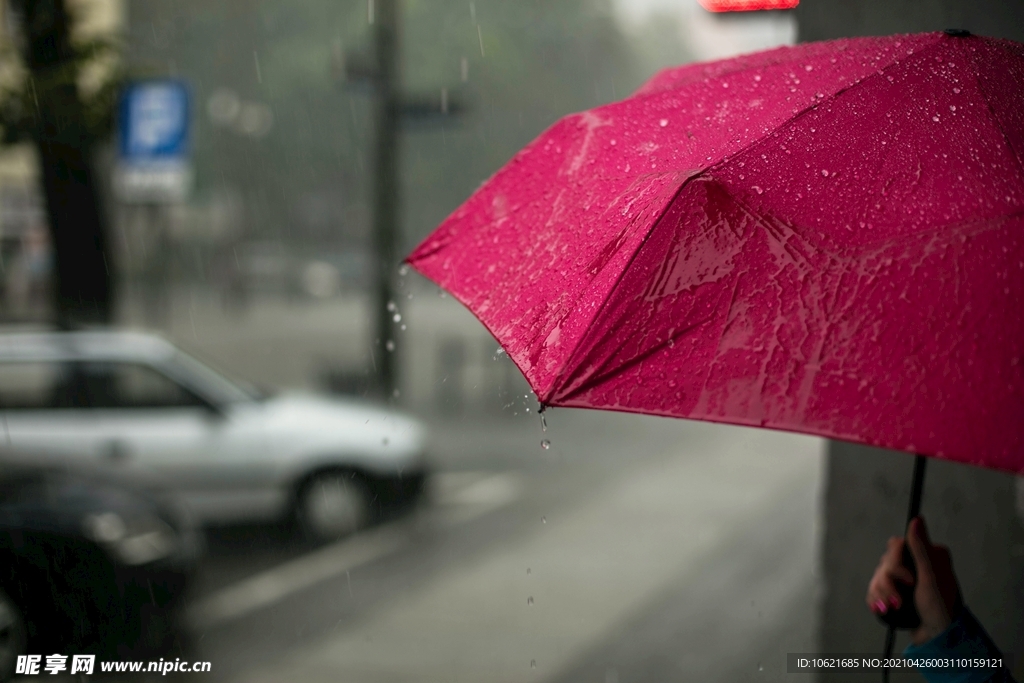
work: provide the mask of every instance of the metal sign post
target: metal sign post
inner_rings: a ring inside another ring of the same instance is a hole
[[[145,229],[144,243],[148,245],[145,252],[141,285],[146,316],[151,324],[161,323],[168,309],[169,261],[165,204],[181,202],[186,198],[192,182],[192,171],[188,153],[188,143],[190,123],[188,89],[183,82],[169,79],[134,82],[122,92],[119,113],[119,156],[114,176],[114,192],[122,202],[136,206],[140,223]]]

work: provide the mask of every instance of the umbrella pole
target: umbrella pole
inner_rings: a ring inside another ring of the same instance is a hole
[[[910,522],[919,515],[927,460],[925,456],[919,454],[915,456],[912,486],[905,528],[909,526]],[[883,659],[889,659],[892,655],[895,642],[896,627],[890,623],[887,630]],[[883,683],[889,683],[890,669],[886,666],[883,670]],[[904,553],[909,552],[905,547]]]

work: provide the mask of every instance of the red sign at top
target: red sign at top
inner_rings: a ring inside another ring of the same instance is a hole
[[[766,10],[781,10],[794,8],[799,4],[799,0],[698,0],[701,6],[705,9],[712,12],[732,12]]]

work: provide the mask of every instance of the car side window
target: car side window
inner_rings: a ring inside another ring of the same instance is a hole
[[[68,363],[53,361],[31,361],[21,362],[14,361],[0,363],[0,410],[33,410],[81,406],[84,397],[75,394],[72,367]]]
[[[86,394],[89,406],[93,408],[149,408],[198,407],[204,405],[197,396],[150,366],[137,363],[99,362],[83,362],[78,365],[78,373]]]

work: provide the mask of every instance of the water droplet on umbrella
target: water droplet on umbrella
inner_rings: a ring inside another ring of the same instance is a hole
[[[950,105],[950,110],[951,112],[955,112],[956,110],[956,106],[954,105]]]
[[[763,193],[763,191],[761,187],[757,186],[753,186],[752,190],[753,189],[759,195]]]
[[[663,118],[659,122],[660,127],[666,127],[668,124],[668,120]]]
[[[822,169],[821,171],[821,175],[824,177],[826,177],[828,176],[828,172],[826,169]]]
[[[399,270],[399,274],[400,276],[404,276],[408,274],[409,270],[409,266],[407,265],[402,265]]]
[[[939,122],[940,120],[938,116],[936,115],[937,116],[933,116],[932,119],[935,122]]]
[[[549,450],[551,446],[551,442],[547,439],[543,439],[541,442],[541,447],[545,450]]]
[[[954,87],[953,90],[954,94],[958,94],[961,92],[960,88],[956,87]]]

